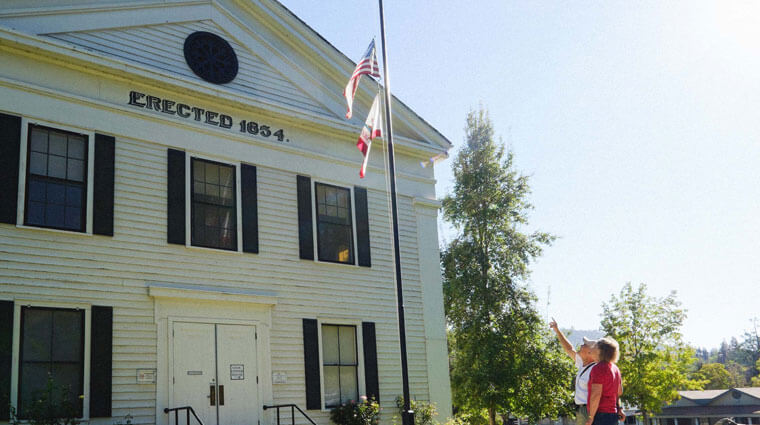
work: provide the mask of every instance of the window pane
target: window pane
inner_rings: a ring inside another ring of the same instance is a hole
[[[65,134],[60,133],[53,131],[49,131],[49,148],[48,153],[52,155],[65,156],[67,155],[67,138]]]
[[[66,205],[71,206],[81,207],[82,203],[82,187],[78,186],[68,185],[66,192]]]
[[[56,389],[62,393],[60,396],[66,401],[61,404],[61,409],[57,414],[66,416],[71,415],[78,417],[82,416],[81,401],[78,396],[83,394],[82,381],[83,369],[81,363],[54,363],[52,366],[52,371],[51,375],[55,383]],[[56,398],[59,395],[55,394]]]
[[[81,228],[81,208],[75,207],[65,207],[65,222],[64,227],[67,229],[77,230]]]
[[[67,164],[67,179],[70,180],[80,182],[84,181],[84,161],[76,159],[68,159]]]
[[[219,171],[219,175],[220,183],[223,186],[232,187],[234,183],[234,172],[233,168],[229,167],[220,167]]]
[[[334,188],[328,188],[326,191],[326,201],[325,201],[328,205],[332,205],[332,206],[336,205],[336,189]]]
[[[324,364],[339,364],[338,335],[338,326],[323,325],[322,328],[323,361]]]
[[[325,375],[324,384],[324,391],[325,407],[334,407],[339,405],[341,400],[340,396],[339,379],[339,367],[335,366],[325,366],[323,369]]]
[[[48,176],[62,179],[66,179],[66,161],[65,157],[49,155],[48,158]]]
[[[35,152],[39,152],[46,153],[48,149],[48,136],[47,131],[37,128],[32,128],[31,137],[31,151]]]
[[[30,173],[43,176],[47,174],[47,155],[45,154],[34,152],[30,152],[30,162],[29,167]]]
[[[219,166],[215,164],[205,163],[205,181],[208,183],[219,184]]]
[[[230,208],[219,208],[219,212],[220,216],[219,226],[226,229],[234,229],[235,227],[233,210]]]
[[[46,196],[47,196],[46,200],[48,204],[57,204],[61,205],[65,204],[66,187],[62,184],[49,182],[47,185]]]
[[[342,208],[346,208],[347,204],[347,200],[348,196],[347,197],[348,192],[346,191],[342,191],[338,193],[338,200],[337,205]]]
[[[51,357],[52,311],[39,309],[23,308],[23,338],[22,342],[23,346],[22,357],[22,361],[49,361]]]
[[[205,184],[205,197],[200,198],[200,200],[205,202],[212,203],[219,203],[220,189],[219,185],[213,184]]]
[[[82,394],[81,382],[82,380],[82,368],[80,363],[76,362],[77,363],[52,363],[51,374],[56,386],[60,388],[63,392],[67,392],[75,398]]]
[[[69,136],[68,155],[69,158],[79,159],[83,160],[85,151],[85,142],[83,137],[79,136]]]
[[[320,223],[318,227],[319,253],[320,260],[325,261],[335,261],[353,263],[352,244],[352,231],[351,227],[332,224],[330,223]]]
[[[46,387],[49,376],[49,363],[21,363],[20,378],[20,407],[23,414],[35,399],[38,399]]]
[[[27,213],[27,223],[34,225],[40,225],[44,224],[45,207],[44,203],[36,202],[29,202],[27,205],[26,215]]]
[[[204,211],[204,221],[203,225],[210,227],[217,227],[219,224],[219,215],[218,209],[212,206],[201,206]]]
[[[222,186],[220,196],[220,203],[226,206],[230,206],[234,205],[235,196],[235,192],[233,187]]]
[[[58,227],[64,227],[64,205],[47,204],[46,209],[45,224],[49,226]]]
[[[82,354],[82,312],[74,310],[55,310],[53,317],[53,361],[72,361],[77,362],[81,360]]]
[[[340,366],[340,381],[341,403],[344,403],[352,400],[354,401],[358,401],[357,374],[356,367],[352,367]]]
[[[340,362],[340,364],[356,364],[356,335],[355,328],[352,326],[341,326],[339,329]]]
[[[28,192],[29,200],[37,202],[45,202],[46,196],[46,184],[35,179],[30,179],[28,187]]]

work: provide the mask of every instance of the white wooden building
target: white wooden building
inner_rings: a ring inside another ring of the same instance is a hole
[[[329,423],[329,407],[363,395],[379,395],[383,422],[389,423],[402,390],[389,206],[380,143],[374,145],[366,179],[358,176],[361,155],[354,144],[377,87],[365,78],[357,95],[353,120],[346,121],[342,90],[355,64],[276,0],[3,0],[0,7],[0,422],[9,420],[8,404],[23,414],[50,375],[58,386],[72,388],[72,401],[89,424],[111,424],[130,414],[136,424],[174,424],[164,409],[190,405],[205,424],[276,424],[276,414],[264,405],[296,404],[319,424]],[[394,100],[394,123],[411,394],[414,399],[435,401],[443,417],[450,416],[450,396],[436,221],[438,208],[432,167],[422,168],[419,163],[451,147],[450,142],[400,101]]]

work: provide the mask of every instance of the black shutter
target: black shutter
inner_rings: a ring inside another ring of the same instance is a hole
[[[241,191],[242,199],[241,203],[242,209],[243,231],[243,252],[258,253],[259,249],[258,242],[258,226],[257,203],[257,182],[256,167],[251,165],[241,164]]]
[[[312,218],[311,185],[311,181],[310,177],[298,175],[297,180],[298,206],[299,236],[299,251],[301,259],[314,260],[313,231]]]
[[[108,236],[113,236],[114,194],[114,163],[115,141],[114,137],[100,134],[95,134],[94,159],[93,233]]]
[[[10,393],[11,387],[12,351],[14,304],[12,301],[0,301],[0,420],[9,420]]]
[[[370,398],[374,397],[379,403],[379,380],[377,358],[375,324],[375,322],[362,322],[363,347],[364,353],[365,381],[366,396]]]
[[[371,267],[370,246],[370,237],[368,212],[367,189],[359,187],[354,187],[356,223],[357,239],[357,246],[358,266]]]
[[[168,148],[168,182],[167,193],[168,203],[167,216],[168,224],[167,222],[168,243],[185,245],[185,227],[186,223],[185,212],[185,152]]]
[[[113,311],[112,307],[93,306],[91,316],[91,327],[90,394],[90,417],[111,417],[112,391],[112,335]]]
[[[19,161],[21,137],[21,118],[16,116],[0,114],[0,222],[12,224],[16,224],[18,194],[19,172]]]
[[[303,319],[303,332],[304,352],[305,374],[306,398],[306,408],[309,410],[317,410],[321,409],[321,390],[319,357],[318,334],[318,325],[316,319]]]

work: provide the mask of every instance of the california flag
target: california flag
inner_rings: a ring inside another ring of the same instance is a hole
[[[368,116],[363,127],[357,143],[357,148],[363,153],[363,160],[359,174],[361,178],[364,178],[369,155],[371,146],[372,139],[382,136],[382,123],[380,101],[380,93],[378,93],[375,98],[370,109]]]

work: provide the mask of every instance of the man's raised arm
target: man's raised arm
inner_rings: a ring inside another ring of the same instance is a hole
[[[571,357],[575,362],[576,353],[572,346],[572,345],[566,337],[558,327],[556,322],[552,317],[552,321],[548,324],[551,328],[556,334],[559,340],[559,341],[567,355]]]

